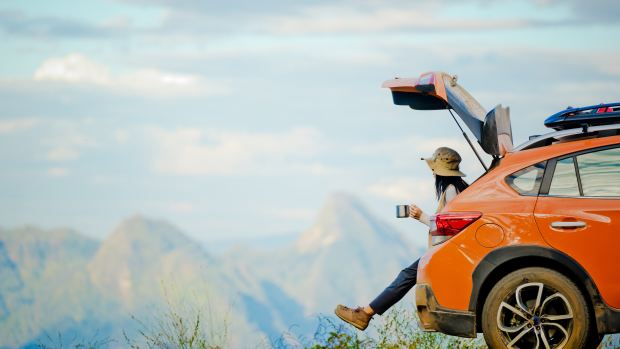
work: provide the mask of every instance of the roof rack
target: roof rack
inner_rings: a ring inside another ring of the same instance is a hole
[[[569,107],[567,109],[552,115],[545,120],[544,125],[547,127],[557,130],[561,130],[577,128],[581,127],[586,131],[589,126],[594,126],[616,124],[620,123],[620,102],[611,103],[595,105],[577,108]]]

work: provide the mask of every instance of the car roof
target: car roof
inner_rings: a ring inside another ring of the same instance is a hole
[[[564,143],[568,142],[594,138],[600,138],[619,135],[620,133],[620,123],[616,123],[618,124],[595,126],[589,126],[585,125],[582,127],[550,132],[546,134],[532,137],[531,139],[514,148],[512,152],[516,152],[524,150],[542,147],[552,145],[558,143]]]
[[[585,150],[612,145],[620,145],[620,134],[603,137],[580,138],[575,140],[565,141],[558,141],[548,146],[534,147],[508,153],[500,163],[498,167],[502,169],[502,172],[510,173],[545,160]],[[616,132],[620,126],[619,124],[617,129],[612,131]]]

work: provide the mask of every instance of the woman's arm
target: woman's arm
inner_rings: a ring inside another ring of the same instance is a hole
[[[420,208],[413,204],[410,204],[410,217],[414,218],[416,219],[430,228],[430,220],[429,216],[420,209]],[[454,185],[449,185],[445,191],[445,202],[446,204],[456,197],[458,194]]]
[[[430,229],[430,219],[428,215],[426,213],[422,212],[418,220],[422,223],[429,227]]]
[[[409,205],[410,217],[413,218],[430,227],[430,220],[428,216],[418,207],[414,204],[410,204],[412,205]]]

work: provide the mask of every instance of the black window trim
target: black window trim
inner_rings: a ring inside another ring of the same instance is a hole
[[[558,160],[556,157],[551,159],[547,160],[547,162],[543,176],[542,182],[539,191],[538,196],[547,196],[549,192],[552,178],[555,171],[556,164]]]
[[[580,197],[582,197],[584,196],[580,174],[577,161],[576,156],[573,156],[572,158],[577,181]]]

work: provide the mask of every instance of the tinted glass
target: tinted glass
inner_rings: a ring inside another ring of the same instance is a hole
[[[545,167],[546,162],[542,162],[518,171],[510,175],[506,178],[506,182],[515,190],[522,195],[538,195]]]
[[[556,196],[580,196],[573,158],[571,157],[557,161],[554,173],[552,179],[549,191],[549,195]]]
[[[577,156],[577,160],[582,186],[584,196],[603,197],[620,197],[620,148],[614,148],[594,152]]]

